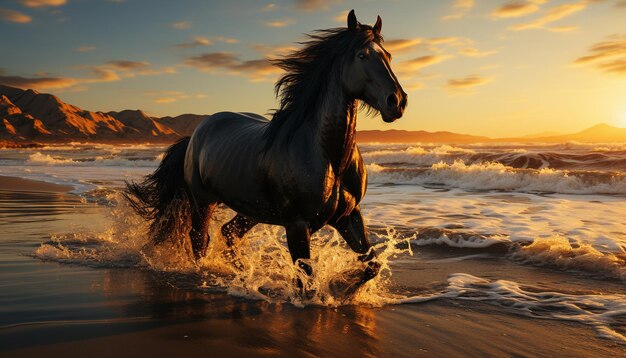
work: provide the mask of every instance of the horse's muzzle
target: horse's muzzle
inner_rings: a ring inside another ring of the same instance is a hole
[[[388,123],[394,122],[397,119],[401,118],[406,107],[408,100],[408,95],[404,91],[400,90],[387,96],[386,101],[386,107],[384,111],[381,111],[381,115],[383,120]]]

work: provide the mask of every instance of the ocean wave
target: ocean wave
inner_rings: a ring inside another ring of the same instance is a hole
[[[390,229],[372,229],[373,239],[377,242],[384,241],[387,236],[402,237],[409,241],[416,249],[437,247],[439,246],[456,249],[470,249],[474,252],[481,253],[501,254],[505,258],[527,265],[542,266],[570,272],[575,272],[590,276],[626,281],[626,245],[615,244],[608,248],[596,241],[596,247],[591,244],[577,241],[574,236],[570,240],[564,236],[556,235],[545,237],[536,237],[530,240],[514,241],[510,235],[501,234],[489,235],[461,229],[449,229],[433,227],[426,227],[413,230],[405,227]]]
[[[398,163],[411,164],[421,166],[434,164],[447,157],[456,158],[460,155],[476,154],[475,150],[443,145],[427,149],[421,147],[395,148],[391,149],[373,150],[362,153],[363,158],[366,164],[377,164]]]
[[[462,160],[468,164],[479,164],[485,162],[496,162],[514,168],[537,169],[548,168],[559,169],[594,170],[614,170],[618,171],[626,169],[626,151],[617,149],[621,147],[605,147],[589,148],[583,151],[560,152],[554,148],[486,148],[479,151],[469,148],[465,148],[444,145],[430,148],[409,146],[404,148],[395,146],[380,149],[370,146],[362,155],[366,164],[408,164],[418,166],[429,166],[439,162],[452,163],[458,160]]]
[[[626,343],[626,337],[611,326],[617,323],[617,318],[626,314],[626,295],[612,294],[572,294],[557,292],[547,292],[529,287],[523,287],[518,283],[506,280],[490,280],[463,273],[451,274],[448,280],[448,286],[443,292],[428,296],[408,297],[397,301],[402,304],[417,303],[438,298],[483,302],[500,307],[518,314],[534,318],[564,320],[573,321],[591,326],[597,331],[599,336],[617,341],[621,343]]]
[[[135,167],[156,167],[162,159],[162,154],[157,155],[154,159],[124,158],[116,156],[97,156],[85,159],[75,159],[65,158],[58,156],[53,156],[49,154],[44,154],[40,152],[35,153],[30,155],[26,161],[26,165],[37,166],[64,166],[105,167],[112,166]]]
[[[537,170],[527,169],[515,169],[496,162],[487,162],[475,164],[467,164],[460,160],[456,160],[452,163],[439,162],[433,165],[428,169],[399,169],[387,168],[377,164],[367,164],[369,183],[382,184],[411,184],[433,186],[441,186],[451,188],[459,188],[469,190],[491,190],[514,191],[537,193],[588,194],[626,194],[626,174],[618,173],[582,173],[578,176],[566,171],[545,168]]]
[[[591,245],[583,243],[572,244],[566,238],[559,236],[554,236],[550,238],[544,238],[536,240],[529,245],[517,246],[513,246],[510,252],[509,257],[522,263],[543,266],[555,267],[559,269],[571,271],[571,270],[583,272],[626,281],[626,253],[623,248],[621,252],[602,252],[598,250]]]

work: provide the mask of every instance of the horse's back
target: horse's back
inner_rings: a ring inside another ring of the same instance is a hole
[[[192,191],[206,192],[217,199],[232,207],[249,203],[251,199],[264,207],[265,198],[259,196],[264,191],[260,189],[261,177],[259,165],[264,143],[264,132],[269,121],[262,116],[250,113],[221,112],[210,116],[198,125],[191,138],[186,160],[188,169],[185,173],[188,185],[192,185]]]

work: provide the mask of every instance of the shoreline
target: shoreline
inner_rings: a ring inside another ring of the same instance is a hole
[[[63,193],[67,193],[75,189],[73,186],[53,183],[43,181],[11,176],[6,176],[0,175],[0,190],[15,191],[45,192]]]

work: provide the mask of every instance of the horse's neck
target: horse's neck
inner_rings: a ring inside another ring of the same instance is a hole
[[[333,97],[328,97],[321,105],[317,114],[316,122],[318,126],[316,133],[317,138],[316,142],[320,145],[322,151],[330,162],[336,175],[341,175],[344,171],[355,147],[356,123],[356,101],[352,99],[348,99],[339,91],[331,91],[327,94]]]

